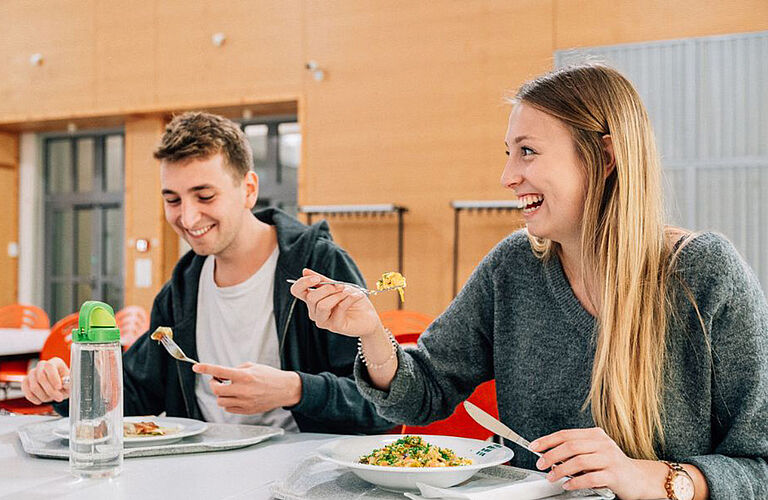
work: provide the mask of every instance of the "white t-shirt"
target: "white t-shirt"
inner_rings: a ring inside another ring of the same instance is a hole
[[[261,268],[244,282],[228,287],[218,287],[214,280],[215,256],[207,256],[199,280],[196,328],[197,353],[201,362],[231,367],[235,367],[248,361],[280,368],[279,349],[273,299],[275,271],[279,253],[277,247]],[[280,407],[262,414],[244,415],[229,413],[217,405],[216,398],[209,386],[210,376],[196,374],[195,394],[205,420],[212,422],[267,425],[281,427],[287,431],[298,431],[297,425],[290,412]]]

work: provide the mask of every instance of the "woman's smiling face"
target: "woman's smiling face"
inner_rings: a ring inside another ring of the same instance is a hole
[[[502,185],[512,190],[524,205],[523,213],[529,233],[535,236],[552,240],[565,245],[579,244],[581,236],[582,215],[586,193],[586,178],[575,148],[575,144],[570,131],[566,125],[558,119],[525,103],[520,103],[515,106],[510,115],[505,141],[508,157],[501,179]]]

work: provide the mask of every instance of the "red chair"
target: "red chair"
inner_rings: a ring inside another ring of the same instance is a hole
[[[391,310],[380,313],[380,318],[385,328],[389,329],[400,344],[415,344],[420,334],[424,331],[435,318],[430,315],[413,311],[401,310]]]
[[[25,415],[49,415],[53,416],[57,415],[51,404],[46,404],[36,405],[23,397],[18,397],[0,401],[0,409],[7,411],[14,414]]]
[[[115,318],[119,329],[124,350],[126,350],[143,334],[148,331],[150,323],[148,314],[146,310],[139,306],[132,305],[125,307],[116,313]]]
[[[42,348],[40,355],[40,360],[46,360],[56,357],[62,358],[69,367],[70,363],[70,349],[72,342],[72,329],[78,326],[79,313],[72,313],[54,324],[49,335]],[[54,414],[52,406],[47,404],[40,405],[36,405],[23,398],[14,398],[12,399],[0,401],[0,408],[4,409],[11,412],[21,414]]]
[[[26,304],[12,304],[0,308],[0,328],[45,329],[50,327],[48,315],[39,307]],[[8,360],[0,362],[0,385],[6,398],[9,388],[14,384],[20,384],[27,373],[30,361],[34,359],[34,354],[16,359]]]
[[[79,314],[76,312],[65,317],[54,324],[48,337],[42,348],[40,355],[40,360],[47,360],[56,357],[62,358],[69,367],[70,363],[70,350],[72,343],[72,329],[79,326]]]
[[[487,430],[475,422],[468,414],[464,408],[463,404],[459,404],[451,416],[443,420],[432,423],[426,426],[413,426],[403,425],[401,433],[406,434],[447,435],[485,440],[493,436],[493,433]],[[479,385],[468,400],[498,419],[498,412],[495,379]]]

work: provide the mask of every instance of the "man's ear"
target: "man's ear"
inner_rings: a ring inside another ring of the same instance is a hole
[[[602,136],[604,154],[606,159],[605,170],[604,178],[607,178],[614,171],[615,167],[615,157],[612,142],[611,135],[607,134]]]
[[[249,210],[253,209],[255,206],[258,198],[259,186],[259,180],[257,175],[254,171],[249,171],[245,176],[243,182],[245,187],[246,195],[246,205]]]

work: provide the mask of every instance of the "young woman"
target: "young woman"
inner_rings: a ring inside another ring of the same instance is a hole
[[[621,498],[766,499],[768,494],[768,304],[753,273],[726,239],[713,233],[696,234],[663,225],[659,160],[646,110],[631,83],[615,70],[599,65],[584,65],[553,72],[524,85],[515,97],[506,136],[507,160],[501,180],[523,203],[527,230],[514,232],[485,257],[451,305],[421,336],[416,350],[403,351],[384,330],[370,301],[349,286],[317,285],[322,277],[307,269],[291,292],[308,304],[311,318],[322,328],[360,338],[361,353],[355,369],[359,388],[385,418],[422,425],[445,417],[482,382],[496,378],[500,419],[523,436],[533,439],[532,448],[543,453],[542,459],[517,448],[514,465],[548,470],[551,481],[572,475],[565,488],[609,487]]]

